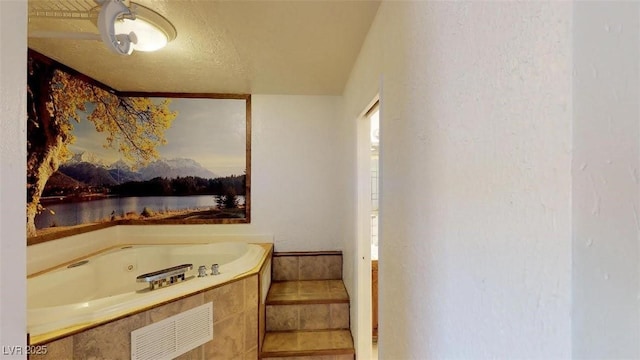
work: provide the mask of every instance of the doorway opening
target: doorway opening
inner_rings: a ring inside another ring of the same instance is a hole
[[[380,104],[377,96],[364,110],[358,118],[357,145],[358,202],[357,219],[358,238],[357,255],[358,262],[357,275],[358,310],[357,321],[357,341],[356,351],[362,359],[377,359],[378,311],[378,248],[379,242],[378,221],[379,217],[378,212],[380,168],[379,156],[380,152]]]
[[[379,108],[377,102],[372,109],[368,112],[367,119],[369,121],[370,129],[370,158],[371,180],[371,259],[377,261],[378,259],[378,228],[379,206],[379,150],[380,146],[379,131]]]
[[[370,225],[371,229],[370,235],[371,263],[371,289],[372,346],[372,359],[377,359],[378,321],[378,243],[379,195],[379,151],[380,147],[379,128],[379,107],[377,101],[373,107],[368,110],[366,118],[369,123],[370,131],[370,168],[371,194],[370,198],[371,202],[371,221]]]

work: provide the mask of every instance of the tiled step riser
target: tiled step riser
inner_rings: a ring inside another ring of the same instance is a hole
[[[342,255],[333,253],[332,254],[316,255],[298,255],[274,254],[273,261],[273,272],[272,277],[274,281],[314,280],[342,280]]]
[[[293,357],[273,357],[263,358],[263,360],[354,360],[354,355],[322,355],[318,356],[307,356],[297,357],[299,356]]]
[[[349,329],[349,303],[334,303],[332,304],[290,305],[268,305],[266,308],[266,331],[316,330],[325,329]]]

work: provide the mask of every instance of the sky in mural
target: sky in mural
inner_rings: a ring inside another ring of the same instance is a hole
[[[219,176],[242,175],[245,169],[245,153],[246,135],[245,100],[213,99],[197,99],[175,98],[171,100],[170,109],[177,112],[177,116],[172,125],[165,133],[167,144],[158,148],[160,157],[168,159],[183,158],[194,160],[207,169]],[[85,152],[95,155],[99,159],[103,160],[107,165],[117,161],[121,158],[117,151],[105,148],[105,134],[96,132],[95,128],[92,123],[84,119],[79,123],[73,122],[74,128],[73,133],[76,139],[69,147],[74,154]]]

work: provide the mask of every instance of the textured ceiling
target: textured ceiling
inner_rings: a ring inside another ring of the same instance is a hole
[[[177,38],[161,50],[153,53],[135,52],[128,57],[111,53],[100,41],[44,38],[28,38],[29,47],[120,91],[188,92],[193,93],[236,93],[341,95],[348,76],[379,5],[379,1],[234,1],[138,0],[137,3],[153,9],[171,21],[178,33]],[[97,28],[90,19],[45,18],[36,13],[37,9],[75,8],[81,10],[95,6],[93,0],[47,0],[29,2],[29,31],[65,31],[97,33]]]

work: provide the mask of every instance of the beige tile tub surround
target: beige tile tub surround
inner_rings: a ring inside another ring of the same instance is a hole
[[[30,360],[53,359],[71,359],[73,355],[74,350],[73,348],[74,344],[73,339],[73,335],[65,338],[47,344],[47,355],[30,355],[29,358]]]
[[[274,253],[273,280],[278,281],[305,280],[337,280],[342,279],[342,257],[341,252],[331,252],[311,253],[307,254],[303,253]]]
[[[153,308],[52,342],[48,343],[48,355],[32,355],[29,360],[56,359],[129,359],[131,354],[130,341],[130,333],[134,330],[206,303],[212,301],[214,312],[214,333],[213,340],[180,356],[178,359],[226,360],[231,359],[257,359],[258,349],[258,273],[248,277]]]

